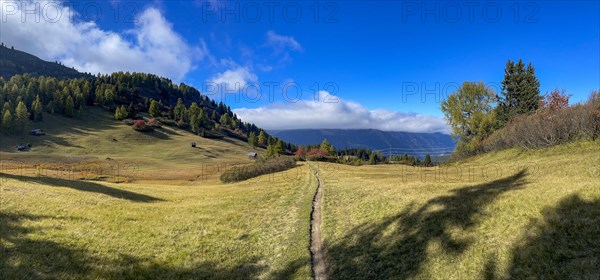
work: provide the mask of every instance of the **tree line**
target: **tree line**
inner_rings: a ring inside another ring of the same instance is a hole
[[[200,134],[223,132],[251,142],[252,146],[261,147],[275,146],[280,141],[277,153],[294,153],[293,146],[272,136],[252,123],[243,122],[226,104],[212,100],[193,87],[183,84],[174,84],[171,80],[151,74],[141,73],[117,72],[112,74],[89,77],[60,79],[55,77],[35,76],[29,74],[15,75],[6,80],[0,76],[0,128],[5,133],[21,133],[30,121],[38,122],[43,120],[45,114],[62,115],[69,118],[78,118],[84,115],[87,107],[92,106],[101,107],[113,113],[116,120],[133,119],[141,119],[141,114],[145,114],[167,124],[173,124]]]
[[[465,82],[445,100],[441,104],[441,109],[452,129],[452,134],[457,141],[457,145],[453,157],[458,159],[489,151],[516,146],[527,148],[538,148],[567,142],[579,139],[596,139],[600,134],[600,98],[597,91],[592,93],[588,101],[584,103],[569,106],[569,95],[565,90],[559,91],[558,89],[543,95],[539,92],[540,83],[535,74],[535,69],[531,63],[525,65],[522,60],[516,62],[508,60],[504,72],[504,76],[501,86],[501,90],[498,94],[480,82]]]
[[[415,156],[406,154],[400,155],[385,156],[380,152],[365,148],[351,148],[337,149],[329,143],[327,139],[324,139],[321,144],[298,146],[294,155],[299,160],[322,161],[353,165],[360,165],[367,164],[371,165],[378,164],[402,164],[414,166],[432,166],[433,163],[429,154],[426,155],[422,160]]]

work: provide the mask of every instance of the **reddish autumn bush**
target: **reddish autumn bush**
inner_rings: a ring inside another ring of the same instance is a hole
[[[294,155],[297,160],[306,160],[307,152],[306,148],[304,147],[299,147],[297,151],[294,154]]]
[[[311,148],[306,154],[307,159],[313,161],[323,160],[327,157],[328,153],[326,150],[324,150],[317,148]]]
[[[148,132],[153,130],[153,127],[146,124],[147,123],[143,120],[139,120],[135,122],[132,127],[134,130],[144,132]]]
[[[541,107],[540,105],[541,110],[555,110],[564,109],[569,106],[569,100],[572,95],[570,94],[566,94],[566,90],[564,89],[561,91],[559,91],[558,88],[551,92],[546,94],[542,102]]]

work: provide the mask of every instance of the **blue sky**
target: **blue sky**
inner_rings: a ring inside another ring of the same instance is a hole
[[[455,86],[465,81],[482,81],[498,91],[506,61],[522,59],[536,67],[542,93],[558,88],[565,88],[575,102],[585,100],[591,90],[600,88],[600,5],[598,1],[487,2],[483,1],[411,1],[283,2],[202,0],[137,2],[125,1],[71,1],[59,3],[63,13],[75,10],[73,20],[52,22],[52,9],[40,1],[41,24],[28,17],[24,23],[8,6],[10,1],[3,0],[3,18],[2,41],[50,60],[58,59],[81,70],[93,72],[110,72],[119,69],[134,71],[150,71],[197,87],[217,100],[224,99],[242,118],[272,129],[313,127],[360,128],[371,127],[389,130],[424,131],[445,131],[439,105],[440,96],[450,93]],[[52,46],[38,42],[40,35],[55,38]],[[266,86],[277,84],[270,99]],[[261,99],[253,100],[256,96],[256,84],[260,85]],[[302,88],[301,100],[296,100],[296,88]],[[233,90],[236,83],[246,95]],[[216,81],[221,85],[219,92],[212,86]],[[284,98],[284,85],[290,85]],[[86,45],[83,40],[94,41]]]

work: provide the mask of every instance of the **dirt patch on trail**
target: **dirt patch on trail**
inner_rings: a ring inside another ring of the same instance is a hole
[[[323,183],[319,175],[318,171],[315,171],[315,175],[318,183],[317,189],[313,198],[312,205],[310,229],[310,245],[311,267],[313,279],[322,280],[327,278],[327,265],[324,254],[324,250],[321,235],[322,211]]]

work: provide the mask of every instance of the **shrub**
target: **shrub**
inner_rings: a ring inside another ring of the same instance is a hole
[[[135,122],[132,127],[134,130],[142,132],[147,132],[152,131],[155,129],[151,126],[147,125],[145,121],[143,120],[139,120]]]
[[[560,92],[558,88],[549,93],[546,94],[539,107],[550,110],[557,110],[567,108],[569,104],[569,100],[572,95],[566,93],[565,88]]]
[[[187,123],[182,119],[180,119],[177,123],[177,127],[181,129],[186,129],[190,128],[190,125]]]
[[[300,160],[302,161],[306,160],[307,153],[306,148],[302,147],[300,147],[294,154],[296,160]]]
[[[600,94],[594,91],[587,102],[562,108],[559,106],[546,107],[539,110],[533,115],[523,115],[515,118],[503,128],[496,131],[488,138],[484,141],[483,146],[486,152],[499,150],[512,147],[520,147],[526,149],[537,149],[570,142],[577,140],[594,140],[600,138]]]
[[[328,151],[320,149],[321,148],[311,148],[306,154],[306,156],[307,160],[314,161],[316,161],[325,160],[328,153]]]
[[[177,122],[171,119],[165,118],[163,118],[162,117],[158,119],[160,122],[161,123],[168,126],[173,127],[177,126]]]
[[[160,128],[162,127],[162,123],[160,122],[155,118],[151,118],[147,120],[147,125],[152,126],[154,128]]]
[[[295,167],[296,163],[294,159],[290,157],[280,157],[278,158],[272,159],[248,165],[234,167],[226,171],[221,174],[220,179],[222,182],[227,183],[237,182],[245,180],[262,175],[286,170]]]

